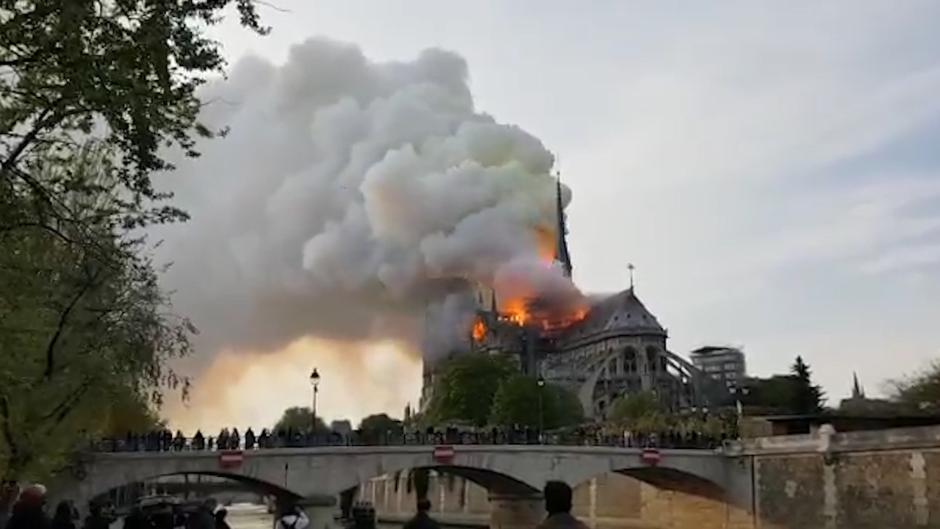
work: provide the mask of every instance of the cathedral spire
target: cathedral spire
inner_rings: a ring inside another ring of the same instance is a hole
[[[571,277],[572,273],[572,266],[567,246],[566,238],[567,230],[562,197],[562,192],[560,176],[560,171],[556,175],[556,240],[554,260],[562,265],[566,277]]]
[[[853,380],[852,399],[861,399],[865,398],[864,389],[861,387],[857,377],[857,373],[853,372]]]

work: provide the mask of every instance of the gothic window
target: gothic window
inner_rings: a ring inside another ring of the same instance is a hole
[[[659,364],[658,360],[658,354],[657,350],[653,347],[648,347],[646,351],[647,357],[647,364],[651,371],[656,371]]]
[[[617,368],[617,360],[616,358],[612,358],[609,362],[608,366],[608,370],[612,375],[616,375],[619,374]]]
[[[632,373],[636,372],[637,368],[636,356],[636,352],[633,348],[629,347],[624,351],[623,357],[624,363],[624,371],[628,373]]]

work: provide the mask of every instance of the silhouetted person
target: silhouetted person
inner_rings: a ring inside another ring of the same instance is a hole
[[[176,451],[182,451],[185,445],[186,440],[181,431],[177,429],[173,442],[173,449]]]
[[[223,450],[228,448],[229,436],[229,431],[227,428],[223,428],[220,432],[216,440],[217,446],[219,450]]]
[[[223,508],[218,510],[215,514],[215,529],[231,529],[229,525],[226,520],[227,514],[227,510]]]
[[[245,450],[249,450],[253,449],[255,444],[256,438],[254,432],[250,426],[246,431],[244,436],[245,440]]]
[[[586,525],[570,514],[572,506],[572,488],[565,483],[560,481],[549,481],[546,485],[543,492],[544,496],[545,506],[548,516],[536,529],[587,529]]]
[[[213,514],[217,504],[214,499],[210,498],[204,501],[197,509],[196,511],[189,515],[186,521],[186,529],[215,529],[216,525],[216,520]]]
[[[229,439],[229,448],[235,450],[240,449],[240,441],[241,441],[239,432],[237,428],[233,428],[232,434]]]
[[[431,508],[431,502],[425,498],[417,501],[417,512],[414,517],[404,524],[403,529],[440,529],[440,526],[437,521],[430,517],[429,512]]]
[[[62,501],[57,506],[52,521],[52,529],[77,529],[73,519],[73,509],[71,505],[68,501]]]
[[[154,525],[148,517],[144,513],[139,505],[135,505],[126,517],[124,521],[123,529],[153,529]]]
[[[9,480],[0,485],[0,528],[4,528],[12,512],[12,509],[20,493],[19,485],[15,481]]]
[[[205,450],[205,439],[201,431],[202,430],[197,430],[193,438],[192,443],[194,449],[199,450]]]
[[[84,519],[83,529],[109,529],[111,521],[104,514],[102,505],[98,503],[93,503],[89,505],[89,515]]]

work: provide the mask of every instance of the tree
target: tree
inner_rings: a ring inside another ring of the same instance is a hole
[[[140,207],[170,197],[153,188],[150,175],[173,167],[158,151],[166,147],[180,147],[186,156],[197,156],[194,139],[218,134],[197,121],[201,105],[195,91],[212,75],[220,74],[224,65],[219,43],[205,35],[206,27],[219,22],[226,7],[235,6],[243,25],[258,33],[266,33],[255,8],[255,0],[174,0],[152,1],[118,0],[0,0],[0,133],[0,185],[30,192],[37,215],[28,224],[58,234],[61,224],[76,224],[83,211],[65,196],[81,192],[93,199],[102,191],[64,173],[49,181],[41,168],[50,164],[60,167],[73,167],[87,141],[94,138],[109,155],[103,169],[121,192],[112,194],[109,209],[126,227],[181,218],[185,215],[173,207]]]
[[[613,402],[610,408],[610,420],[634,432],[656,432],[664,429],[669,419],[665,410],[655,394],[647,391],[636,393],[628,394],[621,397]]]
[[[397,420],[390,417],[384,413],[366,416],[360,423],[358,430],[363,439],[368,443],[379,443],[391,436],[397,436],[402,434],[403,430],[402,421]]]
[[[314,418],[310,407],[290,407],[285,410],[280,418],[274,426],[274,431],[291,430],[301,433],[310,433]],[[315,431],[318,433],[324,433],[329,432],[329,428],[325,424],[321,417],[316,417],[316,422]]]
[[[934,361],[926,369],[903,378],[888,381],[889,393],[890,398],[911,411],[935,411],[940,408],[940,361]]]
[[[795,413],[806,414],[812,414],[822,412],[823,402],[823,393],[820,386],[812,384],[810,367],[803,360],[801,356],[797,356],[794,364],[791,368],[792,375],[795,377],[796,381],[794,400],[792,404],[792,408]]]
[[[5,479],[39,478],[64,466],[70,453],[92,437],[107,430],[111,412],[120,413],[114,404],[120,399],[159,405],[165,388],[187,391],[188,381],[168,368],[168,361],[190,352],[189,336],[195,331],[189,322],[172,314],[168,301],[159,288],[152,264],[140,251],[140,239],[130,239],[108,220],[96,216],[94,208],[79,209],[81,230],[71,224],[53,224],[62,236],[34,226],[0,232],[0,325],[0,469]],[[72,167],[45,167],[43,171],[68,172],[72,180],[98,186],[108,180],[99,170],[101,158],[87,149]],[[0,185],[0,220],[12,217],[29,218],[33,203],[8,186]],[[81,197],[64,193],[63,199],[79,205]],[[111,193],[101,192],[96,200],[108,203]],[[80,236],[92,244],[72,243]],[[50,181],[56,176],[43,174]]]
[[[614,401],[611,407],[610,418],[615,421],[627,423],[662,414],[664,410],[658,398],[652,392],[646,391],[630,394],[625,395]]]
[[[444,366],[433,388],[433,395],[428,415],[428,421],[432,423],[441,423],[451,421],[465,421],[477,426],[485,425],[490,416],[493,399],[501,383],[518,371],[510,357],[502,355],[464,354],[453,358]]]
[[[794,375],[775,375],[768,378],[758,378],[750,379],[747,389],[741,400],[744,406],[759,409],[761,413],[797,413],[794,404],[797,400],[798,387],[800,383]]]
[[[118,390],[118,395],[109,403],[105,425],[101,431],[101,435],[108,438],[123,438],[128,432],[139,433],[145,433],[164,428],[166,425],[152,405],[150,401],[125,389],[122,396]]]
[[[539,386],[537,378],[520,374],[517,374],[502,381],[494,397],[490,415],[491,424],[508,425],[516,424],[529,427],[550,429],[578,424],[584,416],[580,403],[575,395],[563,387],[551,384]]]

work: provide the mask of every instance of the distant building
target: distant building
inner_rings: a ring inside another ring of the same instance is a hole
[[[723,383],[729,391],[742,386],[746,377],[746,365],[744,353],[740,349],[729,347],[705,346],[691,352],[690,357],[693,365],[714,379]]]
[[[868,398],[855,373],[853,373],[853,380],[851,397],[847,399],[842,399],[838,411],[841,414],[860,416],[884,415],[882,416],[903,415],[910,411],[906,409],[899,403],[884,399]]]

